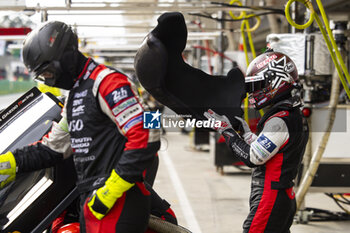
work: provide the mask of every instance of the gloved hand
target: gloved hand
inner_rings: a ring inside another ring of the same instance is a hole
[[[243,131],[243,133],[247,133],[251,132],[251,131],[247,122],[243,119],[241,117],[235,116],[235,120],[236,118],[240,123],[242,127]]]
[[[235,118],[239,121],[240,121],[242,127],[244,132],[243,133],[243,138],[247,144],[248,142],[249,146],[257,137],[254,133],[252,133],[247,122],[243,119],[239,117],[235,116]]]
[[[96,218],[100,220],[108,213],[115,203],[119,197],[123,196],[123,193],[130,189],[135,183],[130,183],[124,180],[116,173],[114,169],[113,169],[110,176],[105,183],[105,185],[95,191],[90,199],[87,204],[91,212]]]
[[[16,161],[11,151],[7,152],[7,153],[0,155],[0,187],[1,189],[4,187],[9,183],[15,180],[16,172]]]
[[[213,129],[217,131],[221,134],[226,130],[228,129],[232,129],[232,126],[229,120],[226,116],[222,115],[219,115],[212,110],[210,109],[206,112],[204,112],[204,115],[208,120],[221,121],[221,125],[219,127],[215,127],[214,125]]]

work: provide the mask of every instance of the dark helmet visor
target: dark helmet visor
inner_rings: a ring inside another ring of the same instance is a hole
[[[55,85],[56,81],[60,75],[61,73],[61,69],[58,61],[52,61],[50,62],[44,63],[44,64],[34,71],[34,80],[40,82],[44,83],[47,85],[51,86]]]
[[[264,87],[265,81],[265,77],[264,79],[263,75],[257,75],[255,76],[247,76],[245,79],[246,90],[248,93],[252,93],[258,90],[260,90]]]

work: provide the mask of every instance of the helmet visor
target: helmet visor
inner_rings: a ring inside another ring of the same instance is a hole
[[[54,77],[54,73],[53,73],[50,71],[45,71],[39,75],[35,77],[34,78],[35,81],[41,82],[45,82],[45,80],[49,79],[53,79]]]
[[[34,71],[34,80],[39,82],[44,83],[47,85],[52,86],[55,84],[58,74],[58,73],[60,70],[59,63],[56,61],[51,61],[53,62],[45,63],[39,67],[39,68]]]
[[[252,93],[263,88],[265,83],[265,79],[263,75],[258,75],[254,76],[247,76],[245,79],[246,90],[248,93]]]

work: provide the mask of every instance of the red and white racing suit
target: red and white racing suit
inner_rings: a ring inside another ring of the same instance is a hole
[[[299,107],[294,106],[288,101],[282,101],[274,106],[267,112],[263,116],[258,125],[258,134],[247,133],[241,138],[232,128],[223,132],[226,142],[233,152],[236,155],[248,166],[253,168],[252,177],[250,201],[250,212],[243,225],[244,233],[260,233],[264,232],[275,233],[287,233],[292,223],[296,208],[295,198],[293,190],[294,182],[300,164],[302,159],[308,138],[308,128],[304,118],[302,116]]]

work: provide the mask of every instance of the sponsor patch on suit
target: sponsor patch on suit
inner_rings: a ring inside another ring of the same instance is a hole
[[[266,150],[271,153],[272,153],[277,146],[268,138],[264,135],[262,135],[258,137],[257,142]]]
[[[121,126],[126,123],[126,122],[139,114],[143,112],[143,109],[140,104],[136,104],[128,108],[122,112],[117,116],[116,115],[116,120],[119,125],[120,126]]]
[[[116,89],[107,95],[105,98],[110,108],[113,109],[114,106],[119,102],[127,98],[131,97],[135,96],[134,95],[130,87],[126,85]]]
[[[135,97],[131,97],[133,98],[130,98],[122,102],[112,109],[113,114],[116,115],[117,115],[124,110],[133,105],[137,103],[137,101]]]
[[[123,130],[124,133],[127,133],[129,130],[130,129],[137,124],[141,122],[142,122],[143,118],[141,114],[140,116],[138,116],[133,119],[132,119],[126,124],[125,125],[122,130]]]

